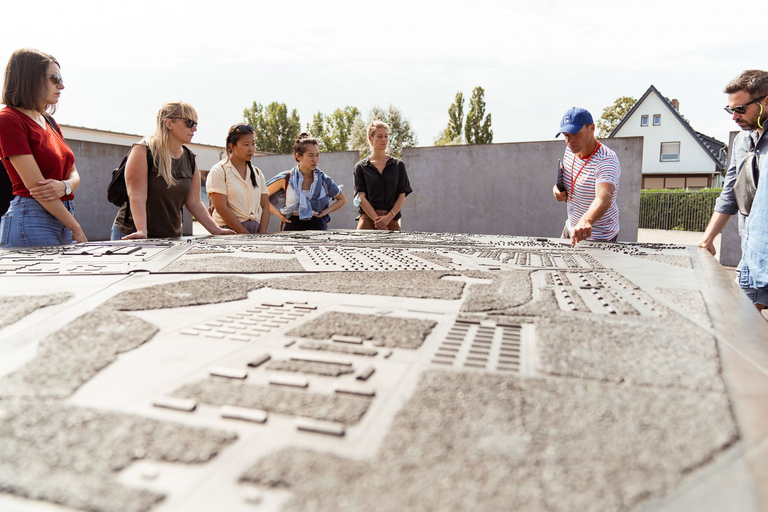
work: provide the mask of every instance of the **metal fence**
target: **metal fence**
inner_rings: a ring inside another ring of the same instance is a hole
[[[684,190],[641,190],[641,196],[639,218],[639,228],[651,229],[693,231],[705,231],[721,189],[705,189],[696,191]]]

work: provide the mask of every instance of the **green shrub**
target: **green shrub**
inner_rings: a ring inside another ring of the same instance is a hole
[[[673,189],[641,189],[640,214],[639,228],[647,229],[676,230],[685,231],[704,231],[712,214],[716,201],[721,189],[710,188],[697,190]]]

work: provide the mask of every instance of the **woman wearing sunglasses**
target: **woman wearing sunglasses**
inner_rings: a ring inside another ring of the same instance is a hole
[[[266,233],[270,216],[268,192],[264,176],[258,168],[253,167],[251,162],[255,149],[255,131],[253,125],[236,124],[230,128],[226,140],[227,158],[213,166],[207,177],[206,188],[214,208],[213,219],[220,226],[229,228],[240,234],[255,233]]]
[[[12,185],[14,197],[0,223],[0,247],[13,247],[54,245],[88,241],[74,215],[73,191],[79,187],[80,178],[74,164],[75,157],[63,138],[57,124],[46,112],[53,112],[64,87],[59,64],[53,56],[36,50],[22,49],[13,53],[7,65],[2,100],[7,106],[0,111],[0,154]]]
[[[184,144],[190,142],[197,128],[197,113],[191,105],[181,102],[166,102],[158,113],[155,133],[132,146],[125,169],[125,178],[129,201],[121,207],[113,224],[112,239],[176,238],[182,235],[182,224],[181,207],[186,206],[190,213],[213,235],[235,234],[232,230],[219,227],[211,217],[200,197],[200,173],[195,162],[195,155]]]
[[[282,221],[282,229],[287,231],[326,230],[330,218],[329,214],[346,205],[346,198],[334,181],[317,167],[320,153],[318,140],[303,132],[296,140],[293,147],[294,157],[298,164],[292,169],[281,173],[269,180],[267,184],[270,196],[282,190],[285,194],[285,207],[278,209],[270,203],[271,212]],[[331,198],[335,200],[333,204],[329,203]]]

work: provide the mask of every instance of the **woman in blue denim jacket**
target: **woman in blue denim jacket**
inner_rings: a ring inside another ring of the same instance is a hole
[[[285,206],[279,209],[270,203],[271,213],[279,218],[285,231],[326,230],[330,218],[329,214],[346,205],[346,198],[334,181],[317,167],[320,153],[318,140],[303,132],[296,140],[293,147],[294,156],[297,164],[293,169],[280,173],[266,183],[270,196],[281,190],[285,192]],[[333,205],[330,199],[334,199]]]

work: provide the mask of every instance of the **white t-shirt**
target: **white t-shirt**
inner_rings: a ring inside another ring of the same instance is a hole
[[[252,186],[249,168],[246,175],[244,180],[235,168],[227,159],[214,165],[208,174],[206,181],[206,188],[208,193],[217,193],[226,195],[228,206],[240,222],[251,220],[260,221],[262,213],[261,196],[268,193],[265,179],[262,172],[258,168],[252,167],[256,177],[257,187]],[[226,224],[216,209],[213,215],[214,221],[219,225]]]
[[[619,211],[616,201],[619,188],[619,181],[621,170],[618,158],[611,149],[602,144],[588,161],[573,154],[567,146],[563,160],[565,185],[568,191],[568,200],[567,204],[568,214],[568,228],[571,233],[580,219],[588,210],[595,198],[595,186],[600,183],[611,183],[615,187],[610,206],[604,215],[592,225],[592,233],[589,240],[611,240],[619,233]]]

